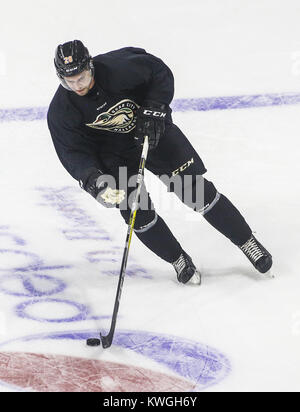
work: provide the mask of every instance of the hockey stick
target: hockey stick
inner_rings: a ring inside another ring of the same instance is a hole
[[[145,136],[140,162],[139,169],[137,177],[137,187],[134,201],[132,205],[128,227],[125,245],[117,290],[111,324],[110,330],[108,335],[104,336],[100,333],[101,342],[104,349],[109,348],[111,345],[113,340],[116,324],[117,317],[124,280],[131,241],[134,228],[142,184],[143,182],[145,165],[148,153],[149,144],[148,141],[148,136]]]

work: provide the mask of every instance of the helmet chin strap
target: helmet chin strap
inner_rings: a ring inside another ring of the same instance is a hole
[[[94,74],[92,69],[90,69],[91,75],[91,80],[89,86],[88,85],[89,90],[91,90],[95,83]]]

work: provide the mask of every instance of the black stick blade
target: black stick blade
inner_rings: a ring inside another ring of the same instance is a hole
[[[112,344],[112,337],[109,333],[107,336],[103,336],[100,332],[100,336],[103,348],[105,349],[110,347]]]

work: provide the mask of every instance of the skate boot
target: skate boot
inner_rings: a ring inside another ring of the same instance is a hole
[[[272,265],[272,257],[270,253],[258,242],[256,238],[252,235],[250,239],[243,245],[240,248],[256,269],[261,273],[266,273],[271,269]]]
[[[180,283],[187,284],[187,283],[191,284],[200,285],[201,283],[201,274],[196,268],[192,261],[191,257],[185,252],[183,251],[180,256],[176,261],[172,263],[177,273],[177,278]]]

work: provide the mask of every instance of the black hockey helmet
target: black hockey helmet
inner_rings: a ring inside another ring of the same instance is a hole
[[[57,75],[60,79],[63,86],[69,89],[64,80],[65,77],[73,76],[80,73],[85,70],[91,70],[93,76],[94,72],[94,69],[92,57],[88,50],[80,40],[73,40],[75,41],[70,41],[58,46],[56,49],[54,62],[56,70]]]

